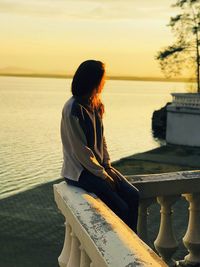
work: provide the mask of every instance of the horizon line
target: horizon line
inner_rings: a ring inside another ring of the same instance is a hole
[[[108,75],[106,78],[109,80],[116,80],[143,81],[155,81],[174,82],[195,82],[195,78],[181,77],[171,78],[155,76],[141,76],[121,75]],[[9,72],[7,73],[0,73],[0,76],[11,77],[17,77],[44,78],[50,78],[65,79],[69,79],[73,78],[73,75],[69,74],[61,74],[41,73],[21,73]]]

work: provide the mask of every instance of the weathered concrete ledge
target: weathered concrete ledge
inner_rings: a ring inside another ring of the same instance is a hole
[[[57,205],[66,219],[66,236],[63,250],[59,258],[59,262],[60,266],[71,266],[76,267],[81,266],[90,267],[88,266],[101,267],[132,267],[136,266],[145,267],[156,267],[167,266],[125,223],[117,216],[98,198],[94,195],[90,194],[79,188],[67,185],[64,181],[59,184],[54,185],[54,194]]]

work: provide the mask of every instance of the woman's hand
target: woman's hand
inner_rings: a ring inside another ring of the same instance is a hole
[[[114,171],[112,168],[108,168],[107,170],[106,168],[106,172],[107,172],[110,177],[111,175],[111,177],[117,185],[117,183],[118,183],[120,179],[119,178],[119,177]]]
[[[113,178],[112,177],[108,175],[106,179],[105,180],[107,181],[114,191],[116,191],[117,187],[116,189],[116,184]]]

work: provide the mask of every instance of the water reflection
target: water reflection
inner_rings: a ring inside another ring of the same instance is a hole
[[[60,123],[61,111],[65,101],[70,97],[70,80],[57,79],[24,78],[4,77],[0,77],[0,122],[3,127],[1,127],[0,138],[1,142],[0,151],[0,191],[1,197],[13,194],[45,182],[57,179],[60,175],[60,171],[62,160],[62,155],[60,137]],[[153,111],[165,105],[165,103],[171,100],[170,92],[184,92],[184,85],[180,83],[148,82],[120,81],[107,81],[103,95],[103,99],[106,109],[104,120],[105,133],[110,154],[113,161],[123,157],[155,148],[162,144],[162,141],[153,138],[151,130],[151,120]]]

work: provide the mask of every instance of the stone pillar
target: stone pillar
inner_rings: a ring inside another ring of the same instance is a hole
[[[196,266],[200,266],[200,193],[195,193],[191,194],[185,194],[183,195],[189,203],[189,221],[187,230],[185,235],[183,238],[183,242],[185,246],[188,250],[189,254],[185,257],[184,261],[180,262],[180,265],[184,265],[185,266],[189,265]]]
[[[175,266],[175,262],[172,258],[173,253],[174,254],[178,247],[178,243],[174,235],[172,225],[172,210],[171,206],[177,201],[178,197],[179,196],[161,196],[157,198],[158,203],[161,205],[161,216],[160,227],[158,235],[154,243],[156,249],[159,253],[164,261],[169,265],[167,266]]]
[[[78,239],[74,233],[73,232],[72,230],[71,237],[72,237],[71,248],[69,260],[67,266],[68,267],[80,267],[80,250],[79,248],[80,244]]]
[[[80,248],[81,252],[80,265],[80,267],[90,267],[90,265],[91,261],[86,252],[83,246],[81,244]]]
[[[138,215],[138,222],[137,227],[138,235],[146,244],[150,244],[150,242],[148,236],[147,219],[148,215],[149,215],[148,211],[148,207],[156,200],[153,198],[148,198],[144,199],[141,199],[140,201]]]
[[[65,225],[65,236],[64,245],[61,253],[58,259],[59,265],[61,267],[66,267],[69,260],[71,245],[71,229],[70,225],[69,225],[66,220]]]

